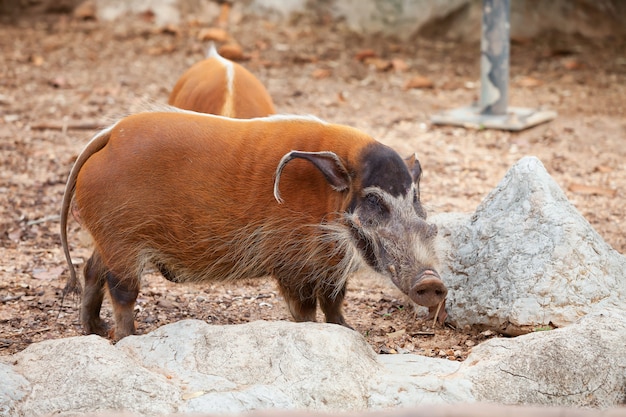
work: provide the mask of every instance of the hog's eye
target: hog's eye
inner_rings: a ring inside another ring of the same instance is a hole
[[[370,215],[380,217],[386,217],[389,213],[389,209],[385,202],[383,201],[381,197],[375,194],[366,194],[364,201],[364,205],[366,210]]]

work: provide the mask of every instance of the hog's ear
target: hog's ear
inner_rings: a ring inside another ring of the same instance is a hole
[[[422,172],[421,166],[416,154],[415,153],[404,159],[406,165],[408,169],[411,174],[414,183],[419,184]]]
[[[329,151],[315,152],[291,151],[283,156],[276,169],[274,187],[274,196],[279,203],[283,203],[279,190],[279,186],[280,176],[287,163],[294,159],[299,158],[304,159],[312,163],[323,175],[332,188],[337,191],[343,191],[349,188],[351,181],[348,171],[338,156],[334,153]]]

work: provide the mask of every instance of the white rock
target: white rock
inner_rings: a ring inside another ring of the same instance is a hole
[[[381,382],[372,385],[370,408],[385,407],[415,407],[422,404],[486,402],[510,405],[520,405],[611,408],[623,404],[626,381],[626,310],[609,309],[603,312],[592,313],[570,326],[550,331],[543,331],[512,338],[495,338],[476,346],[464,363],[411,355],[379,355],[378,361],[386,367],[380,374]]]
[[[536,326],[552,324],[558,327],[570,324],[593,310],[615,307],[622,309],[626,298],[626,258],[614,250],[606,243],[568,200],[537,158],[525,157],[512,167],[500,183],[479,206],[473,215],[446,214],[433,216],[431,220],[438,225],[443,279],[449,289],[447,307],[451,318],[459,325],[482,325],[510,333],[517,333]]]
[[[371,384],[369,405],[370,409],[405,407],[413,407],[424,404],[443,404],[466,403],[475,401],[471,382],[458,373],[461,366],[460,362],[409,354],[402,355],[379,355],[377,361],[385,367],[379,373],[379,377]]]
[[[427,404],[464,404],[479,401],[504,403],[608,408],[621,404],[626,383],[626,313],[622,309],[590,314],[574,325],[552,331],[535,333],[512,339],[493,339],[477,347],[464,363],[412,355],[376,355],[360,334],[336,325],[314,323],[258,322],[233,326],[212,326],[200,321],[186,320],[168,325],[146,335],[127,337],[114,346],[98,336],[73,337],[33,344],[21,353],[0,358],[0,407],[6,416],[77,415],[96,412],[125,411],[141,417],[177,413],[238,413],[263,409],[305,409],[311,411],[357,411],[420,406]]]
[[[212,326],[198,320],[187,320],[162,327],[147,335],[126,337],[116,346],[147,368],[165,375],[176,375],[177,382],[186,384],[184,395],[202,394],[183,403],[179,411],[228,412],[245,411],[251,408],[303,408],[319,410],[355,410],[367,408],[369,382],[381,368],[372,349],[360,334],[340,326],[317,323],[271,322],[260,321],[236,326]],[[228,399],[228,404],[210,399],[218,396]],[[205,399],[203,392],[210,395]]]
[[[490,340],[476,347],[460,368],[460,373],[472,383],[474,396],[479,400],[505,404],[608,408],[624,403],[626,384],[626,313],[622,310],[610,310],[592,313],[573,325],[560,329],[538,332],[511,339],[499,338]]]
[[[7,416],[15,413],[16,411],[15,407],[19,402],[23,400],[31,388],[29,382],[22,376],[16,372],[12,366],[0,363],[0,415]]]
[[[41,342],[30,346],[23,351],[13,356],[13,370],[29,381],[28,392],[15,408],[19,410],[18,416],[33,416],[98,411],[117,411],[126,410],[147,415],[171,413],[176,412],[176,404],[180,396],[179,391],[165,376],[151,372],[141,366],[107,341],[97,336],[83,336]]]

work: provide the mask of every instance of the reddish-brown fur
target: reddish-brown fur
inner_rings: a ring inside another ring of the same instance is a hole
[[[183,109],[235,118],[250,118],[267,116],[275,113],[273,102],[269,94],[261,82],[243,66],[219,56],[214,47],[211,47],[208,57],[189,68],[178,80],[169,97],[169,104]]]
[[[64,250],[71,267],[66,233],[67,221],[72,196],[82,225],[90,231],[95,243],[94,254],[86,265],[81,320],[87,332],[104,333],[104,326],[99,317],[104,287],[111,297],[116,323],[115,338],[134,333],[133,306],[138,293],[141,272],[146,264],[155,264],[167,278],[176,282],[228,279],[274,275],[296,321],[314,320],[318,301],[329,322],[346,325],[341,310],[347,277],[360,263],[353,234],[369,221],[365,215],[345,214],[361,204],[366,192],[362,185],[365,153],[398,155],[370,137],[354,129],[307,118],[281,116],[243,120],[184,112],[140,113],[127,117],[95,137],[80,155],[70,174],[62,206],[61,231]],[[425,242],[421,260],[395,264],[402,269],[411,268],[410,278],[401,276],[397,269],[376,264],[372,266],[384,274],[391,270],[392,279],[407,295],[425,276],[433,278],[435,257],[429,247],[434,231],[419,218],[421,207],[418,200],[410,225],[407,230]],[[296,159],[277,168],[284,156],[294,149],[330,163],[338,173],[328,172],[310,160]],[[429,305],[445,296],[445,288],[440,282],[427,288]],[[401,169],[410,177],[405,163],[400,159],[392,168]],[[276,177],[282,205],[273,194]],[[333,154],[336,159],[325,159],[314,152]],[[72,267],[69,288],[77,282]],[[410,194],[405,201],[414,201]]]

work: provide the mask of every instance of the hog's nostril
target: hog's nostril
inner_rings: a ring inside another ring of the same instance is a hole
[[[428,270],[419,277],[416,281],[417,281],[412,287],[409,293],[410,298],[417,304],[428,307],[437,305],[446,298],[447,293],[447,289],[436,273],[434,271]]]

